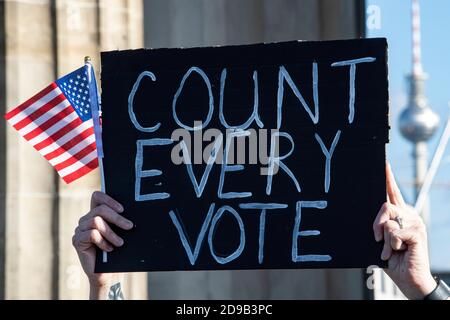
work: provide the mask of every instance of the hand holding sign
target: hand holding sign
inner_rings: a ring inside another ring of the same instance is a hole
[[[129,230],[133,227],[133,223],[119,214],[123,212],[123,206],[119,203],[104,193],[98,192],[93,192],[91,199],[91,209],[87,214],[80,218],[79,223],[72,238],[72,242],[77,252],[84,271],[88,277],[91,289],[91,298],[94,291],[107,291],[118,275],[102,273],[94,273],[94,269],[96,257],[96,248],[109,252],[113,251],[114,247],[119,247],[123,245],[123,241],[111,228],[109,224],[114,225],[124,230]],[[99,294],[99,296],[106,297],[106,294]]]
[[[384,260],[389,259],[389,269],[385,270],[392,279],[407,297],[411,299],[421,299],[435,289],[436,283],[431,274],[428,259],[426,230],[422,221],[404,202],[388,163],[386,169],[386,182],[388,202],[383,205],[373,224],[375,240],[380,241],[384,238],[385,244],[382,255]],[[122,211],[121,205],[110,197],[96,191],[92,196],[91,206],[92,210],[88,214],[81,218],[73,239],[73,243],[78,253],[82,266],[90,281],[90,298],[106,298],[108,288],[118,281],[119,274],[103,273],[94,273],[93,268],[95,261],[95,247],[111,252],[114,242],[118,247],[122,243],[117,235],[113,233],[108,225],[101,216],[108,217],[106,221],[115,221],[116,225],[121,225],[127,231],[130,225],[128,221],[117,213]],[[398,217],[402,217],[402,227],[395,221]],[[105,239],[101,238],[104,233]]]
[[[419,215],[413,212],[412,207],[406,205],[394,177],[389,164],[386,164],[386,172],[387,202],[383,204],[373,224],[375,240],[380,241],[384,239],[384,245],[381,257],[384,260],[388,260],[388,267],[385,271],[408,298],[413,299],[422,299],[436,287],[436,282],[431,275],[428,254],[428,244],[427,240],[426,227]]]

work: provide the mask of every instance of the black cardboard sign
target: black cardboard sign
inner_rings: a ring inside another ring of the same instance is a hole
[[[381,246],[374,241],[372,223],[386,197],[385,180],[385,145],[388,141],[387,44],[385,38],[322,42],[292,42],[221,47],[117,51],[102,53],[102,78],[104,169],[107,193],[125,205],[124,215],[136,224],[132,231],[115,230],[125,241],[124,246],[105,255],[98,251],[97,272],[180,270],[330,268],[359,268],[383,264],[380,260]]]

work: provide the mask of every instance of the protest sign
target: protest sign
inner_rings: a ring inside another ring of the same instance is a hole
[[[132,231],[115,230],[125,241],[124,246],[107,254],[106,260],[99,251],[95,269],[102,272],[135,271],[300,268],[360,268],[381,263],[381,247],[373,238],[372,222],[386,198],[385,175],[385,145],[388,141],[387,44],[385,38],[318,42],[296,42],[201,48],[114,51],[102,53],[102,83],[104,166],[106,192],[124,205],[124,215],[136,224]]]

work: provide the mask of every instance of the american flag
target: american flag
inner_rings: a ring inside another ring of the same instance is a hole
[[[85,66],[59,79],[28,100],[5,115],[6,120],[54,167],[65,182],[69,183],[81,177],[98,167],[98,160],[93,118],[91,107],[98,106],[97,91],[95,84],[95,95],[90,94],[94,91],[89,84],[89,68]],[[96,84],[93,76],[90,82]]]

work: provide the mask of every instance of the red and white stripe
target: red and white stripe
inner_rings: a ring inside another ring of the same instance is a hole
[[[92,119],[83,122],[62,92],[54,82],[52,84],[30,99],[5,115],[6,120],[55,168],[66,183],[70,183],[98,167],[98,160]]]

